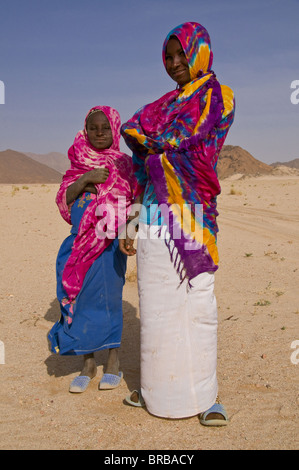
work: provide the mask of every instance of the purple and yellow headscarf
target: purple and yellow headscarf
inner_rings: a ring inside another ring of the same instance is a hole
[[[166,68],[166,61],[165,56],[167,44],[170,38],[174,36],[179,40],[188,62],[191,80],[192,80],[211,70],[213,59],[213,54],[211,50],[211,46],[210,37],[206,29],[197,23],[189,22],[190,23],[185,23],[173,29],[167,36],[163,44],[162,57],[165,68]]]
[[[220,85],[214,73],[211,69],[213,60],[209,35],[204,27],[193,21],[174,28],[167,36],[163,45],[162,57],[165,65],[165,53],[168,40],[174,35],[180,42],[189,65],[191,81],[182,87],[166,94],[156,101],[143,107],[122,127],[121,132],[127,144],[133,152],[134,169],[140,186],[145,188],[149,177],[153,187],[159,204],[168,207],[167,222],[174,249],[169,247],[181,279],[187,278],[189,281],[202,272],[218,270],[217,234],[218,230],[216,219],[218,213],[216,207],[216,198],[220,191],[220,186],[217,176],[217,163],[219,154],[234,118],[234,94],[229,87]],[[203,218],[197,217],[195,207],[202,206]],[[193,232],[194,227],[199,227],[201,233],[199,237]],[[145,158],[148,169],[148,174],[145,170]],[[193,222],[186,225],[186,220]]]

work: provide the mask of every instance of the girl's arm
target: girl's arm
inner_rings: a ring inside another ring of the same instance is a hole
[[[96,194],[96,189],[94,185],[104,183],[107,179],[109,175],[109,171],[106,167],[102,167],[90,171],[86,173],[79,178],[74,183],[69,186],[66,192],[66,199],[67,205],[71,204],[79,195],[86,191],[91,192]]]
[[[119,248],[121,252],[128,256],[136,255],[136,250],[133,246],[136,234],[138,230],[138,221],[141,211],[141,207],[143,200],[144,193],[142,193],[136,197],[132,206],[132,210],[130,216],[128,217],[126,226],[124,231],[119,239]],[[130,226],[132,222],[132,226],[128,227]]]

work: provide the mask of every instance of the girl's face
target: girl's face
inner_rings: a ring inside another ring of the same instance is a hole
[[[100,149],[107,149],[112,145],[113,141],[113,137],[111,127],[109,122],[105,114],[101,111],[94,113],[88,118],[86,128],[87,134],[90,142],[95,148]]]
[[[166,70],[170,77],[180,86],[185,85],[191,81],[189,66],[184,52],[182,48],[181,44],[178,39],[171,38],[167,44],[165,56],[166,64]]]

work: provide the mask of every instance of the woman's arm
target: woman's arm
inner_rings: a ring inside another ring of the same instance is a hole
[[[74,183],[69,186],[66,192],[66,201],[68,205],[72,203],[79,195],[86,191],[91,192],[96,194],[96,189],[94,185],[104,183],[107,179],[109,175],[109,171],[106,167],[102,167],[90,171],[86,173],[79,178]]]

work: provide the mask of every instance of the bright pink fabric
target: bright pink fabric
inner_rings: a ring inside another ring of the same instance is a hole
[[[97,195],[89,204],[82,217],[77,235],[74,242],[71,254],[65,266],[62,279],[63,285],[67,294],[69,301],[73,301],[80,292],[86,273],[95,260],[109,245],[118,235],[127,218],[137,185],[133,172],[132,158],[119,150],[121,120],[118,112],[112,108],[105,106],[98,106],[90,110],[85,120],[84,130],[78,132],[72,145],[68,151],[68,155],[71,165],[64,176],[56,198],[57,205],[64,220],[71,224],[71,206],[66,204],[66,192],[68,187],[87,171],[103,166],[109,169],[109,176],[105,183],[96,185]],[[97,149],[90,144],[86,129],[86,124],[89,114],[96,110],[102,111],[108,119],[112,130],[113,142],[110,148],[103,150]],[[105,237],[98,229],[103,227],[108,230]]]

